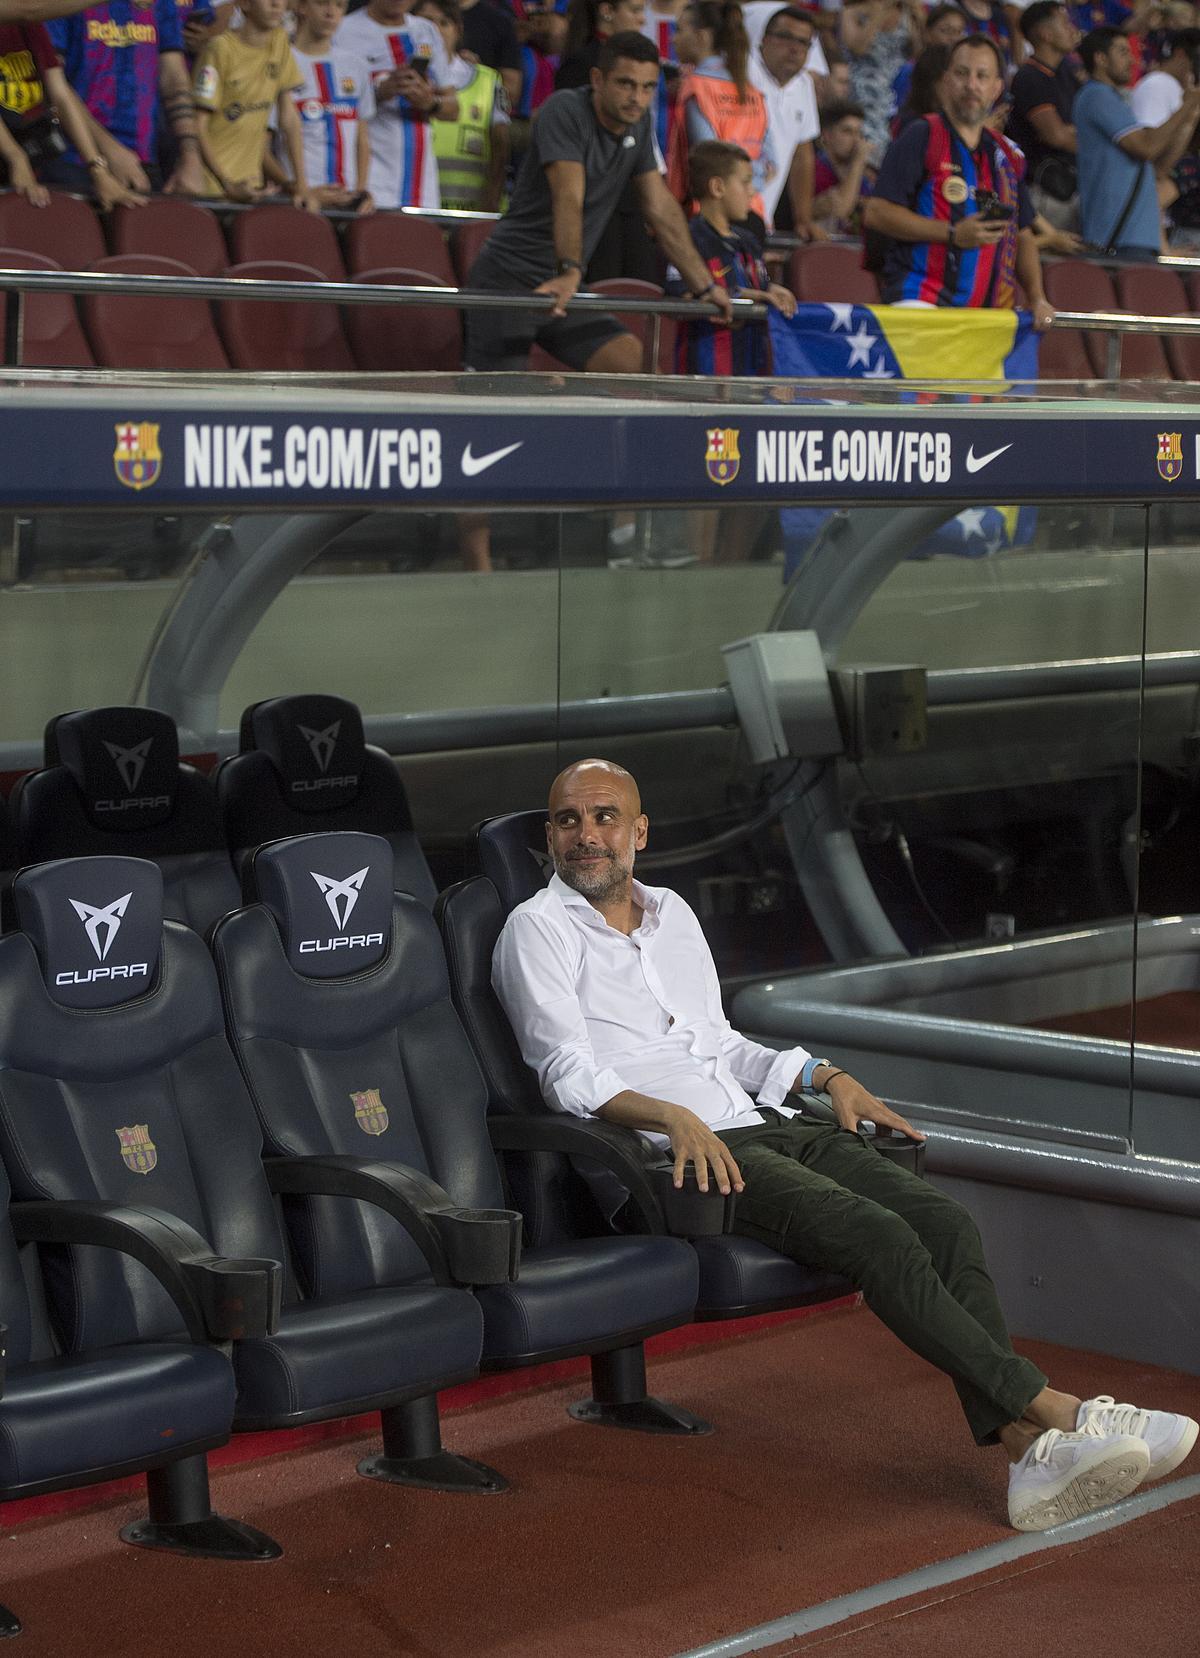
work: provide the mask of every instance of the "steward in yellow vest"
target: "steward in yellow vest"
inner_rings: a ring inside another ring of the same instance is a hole
[[[432,126],[442,208],[464,211],[499,211],[509,153],[508,102],[499,72],[484,65],[472,63],[457,54],[462,38],[462,13],[455,0],[421,0],[414,10],[435,24],[443,36],[451,63],[451,84],[457,93],[458,115],[454,120],[435,119]]]

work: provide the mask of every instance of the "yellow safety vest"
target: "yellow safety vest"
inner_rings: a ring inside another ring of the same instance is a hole
[[[496,99],[504,96],[499,71],[477,64],[472,80],[457,92],[459,115],[454,121],[435,120],[432,124],[442,206],[450,209],[478,211],[489,169],[492,151],[492,123]]]

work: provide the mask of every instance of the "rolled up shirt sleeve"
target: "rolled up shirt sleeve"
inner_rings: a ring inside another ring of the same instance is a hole
[[[545,1101],[559,1110],[583,1117],[595,1115],[605,1103],[630,1086],[616,1071],[597,1063],[582,1010],[574,989],[578,964],[576,945],[542,916],[519,912],[508,919],[493,956],[492,983],[517,1038],[525,1063],[535,1070]]]

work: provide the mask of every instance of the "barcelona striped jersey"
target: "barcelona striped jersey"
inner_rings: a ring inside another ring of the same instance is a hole
[[[369,125],[371,163],[368,188],[380,208],[417,207],[437,209],[440,205],[437,165],[429,120],[400,96],[378,101]],[[333,47],[367,63],[374,87],[398,68],[421,58],[427,62],[429,83],[437,88],[448,84],[449,62],[441,36],[434,24],[422,17],[404,16],[401,27],[387,27],[371,18],[365,8],[350,13],[334,35]]]
[[[137,4],[132,0],[111,0],[110,4],[94,6],[81,13],[48,21],[46,27],[63,63],[67,79],[95,121],[144,163],[154,161],[159,103],[159,58],[163,52],[184,50],[176,0],[153,0],[148,4]],[[82,164],[73,148],[63,159]]]
[[[305,80],[294,94],[300,119],[305,175],[310,187],[329,185],[365,190],[367,181],[357,179],[355,150],[359,121],[370,120],[375,108],[370,69],[360,60],[342,52],[331,51],[321,58],[311,57],[293,46],[293,57]]]
[[[689,319],[678,323],[676,352],[678,373],[724,376],[764,375],[770,372],[770,348],[766,322],[748,322],[735,329],[701,319]],[[734,296],[747,291],[766,292],[770,280],[756,238],[735,224],[725,236],[698,213],[689,223],[692,241],[715,281]],[[667,291],[683,296],[689,293],[677,270],[670,270]]]
[[[1017,231],[1032,224],[1034,213],[1023,182],[1026,161],[1021,151],[1009,141],[983,129],[978,149],[972,150],[942,113],[914,120],[888,148],[874,188],[875,195],[925,217],[952,225],[976,213],[979,194],[990,190],[1013,211],[1005,235],[994,245],[961,250],[941,242],[905,242],[887,239],[882,286],[884,302],[918,301],[937,306],[1012,306],[1014,295]]]

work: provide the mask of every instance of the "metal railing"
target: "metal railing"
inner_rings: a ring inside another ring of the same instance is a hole
[[[330,281],[314,282],[222,277],[168,276],[128,273],[20,270],[0,268],[0,291],[14,298],[5,308],[4,365],[21,366],[25,296],[39,293],[102,294],[223,300],[274,301],[344,305],[381,305],[404,304],[454,308],[462,311],[491,309],[549,311],[555,302],[547,295],[486,292],[455,287],[376,284]],[[1120,379],[1121,337],[1127,334],[1184,335],[1200,333],[1200,315],[1147,316],[1124,313],[1059,311],[1052,325],[1056,329],[1087,330],[1106,334],[1106,380]],[[651,319],[646,359],[657,365],[661,340],[661,318],[712,318],[717,310],[708,302],[665,298],[630,298],[584,291],[567,302],[568,311],[642,315]],[[740,320],[762,320],[768,311],[762,302],[733,299],[733,313]],[[1186,261],[1173,261],[1200,269],[1200,260]]]

